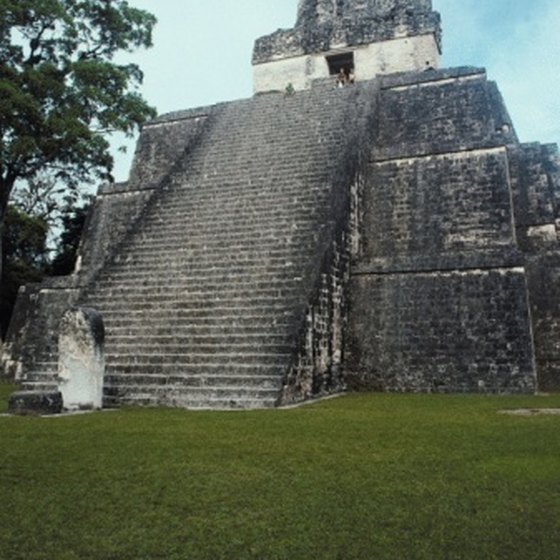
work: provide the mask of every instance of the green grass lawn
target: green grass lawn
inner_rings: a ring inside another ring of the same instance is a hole
[[[0,556],[1,560],[174,559],[422,559],[430,560],[475,559],[560,559],[560,417],[513,417],[496,414],[499,409],[525,407],[560,407],[560,397],[526,397],[354,395],[292,410],[237,413],[195,413],[178,410],[133,409],[54,419],[1,417],[0,424]],[[0,407],[12,388],[0,384]]]

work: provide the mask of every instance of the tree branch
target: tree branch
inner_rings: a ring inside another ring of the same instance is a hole
[[[52,20],[48,22],[44,22],[41,28],[36,36],[30,39],[29,45],[30,51],[28,58],[25,60],[24,65],[27,66],[32,66],[42,61],[43,57],[40,52],[37,56],[36,53],[38,50],[42,50],[41,40],[45,32],[54,24]]]
[[[2,219],[5,214],[9,199],[14,187],[17,176],[16,174],[9,170],[7,171],[6,177],[0,179],[0,226],[2,222]]]

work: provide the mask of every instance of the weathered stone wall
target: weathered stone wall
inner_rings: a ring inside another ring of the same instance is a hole
[[[511,121],[495,85],[491,82],[487,82],[484,70],[473,68],[461,68],[445,71],[383,78],[381,102],[383,109],[380,113],[379,129],[373,153],[375,160],[390,159],[421,155],[426,155],[497,146],[517,141]]]
[[[380,74],[388,74],[393,72],[412,71],[422,71],[429,67],[438,69],[440,62],[438,49],[433,35],[422,35],[414,37],[400,38],[366,45],[351,49],[354,57],[354,76],[356,81],[369,80]],[[255,93],[274,91],[283,91],[290,83],[295,90],[309,89],[315,80],[329,78],[329,68],[326,55],[331,53],[316,53],[265,62],[253,66],[253,81]],[[331,77],[334,86],[335,78]]]
[[[318,286],[305,316],[305,325],[299,337],[299,348],[294,361],[285,379],[281,399],[281,404],[286,405],[339,392],[345,388],[345,384],[342,373],[342,355],[344,322],[346,311],[346,295],[349,273],[350,240],[345,232],[333,245],[332,253],[325,256],[325,270],[321,273]]]
[[[284,379],[280,403],[286,405],[339,392],[346,387],[342,370],[344,339],[348,307],[347,302],[351,258],[357,253],[359,246],[359,217],[371,142],[371,136],[374,129],[379,84],[372,82],[366,87],[357,88],[354,106],[343,120],[349,125],[341,132],[347,138],[354,138],[349,143],[340,145],[345,147],[340,154],[340,165],[334,172],[331,181],[338,186],[334,192],[330,210],[325,216],[327,222],[335,222],[332,232],[319,255],[322,261],[318,263],[319,275],[314,275],[314,285],[309,286],[307,299],[308,304],[295,338],[295,357]]]
[[[52,388],[54,384],[52,377],[56,373],[58,357],[58,325],[64,312],[77,301],[79,290],[63,279],[52,279],[42,283],[24,286],[20,290],[2,353],[2,366],[6,376],[17,381],[25,380],[32,384],[27,388]]]
[[[146,124],[143,129],[137,145],[129,181],[134,188],[156,188],[169,172],[181,155],[195,145],[204,129],[207,120],[212,110],[211,106],[167,114]]]
[[[114,250],[122,241],[131,227],[138,219],[154,193],[154,189],[146,189],[132,190],[125,184],[121,186],[109,186],[101,188],[94,202],[85,225],[79,250],[76,270],[82,277],[88,279],[94,276],[96,272],[102,268],[104,264],[111,256]]]
[[[386,161],[373,164],[371,168],[370,187],[365,193],[363,230],[364,234],[362,262],[381,257],[416,254],[430,255],[445,252],[483,250],[499,246],[511,246],[514,240],[513,220],[508,179],[508,166],[505,148],[450,153],[439,155]]]
[[[406,12],[411,13],[428,12],[432,11],[432,0],[338,0],[334,2],[330,0],[300,0],[298,7],[298,14],[296,26],[315,26],[341,19],[359,20],[367,17],[392,18],[398,13]]]
[[[83,282],[89,281],[111,256],[124,240],[129,232],[134,231],[137,223],[144,211],[152,201],[152,197],[160,190],[165,179],[172,172],[177,160],[188,157],[189,152],[197,143],[211,111],[210,107],[168,114],[145,125],[138,141],[129,181],[125,183],[101,186],[86,224],[79,253],[78,267]]]
[[[560,255],[557,249],[553,252],[533,255],[528,258],[526,264],[530,304],[539,390],[546,392],[560,392]]]
[[[558,229],[559,225],[560,163],[557,146],[535,144],[512,146],[508,148],[518,244],[526,254],[526,262],[535,351],[539,389],[543,391],[560,391],[560,261]]]
[[[328,9],[322,3],[312,0],[301,5],[297,24],[295,28],[290,30],[279,30],[272,34],[256,40],[253,55],[253,64],[260,64],[269,61],[315,53],[325,53],[334,48],[360,46],[405,37],[413,37],[423,35],[433,35],[440,46],[441,31],[439,14],[431,10],[431,2],[410,0],[387,3],[348,1],[338,10],[333,2],[328,2]]]
[[[532,392],[537,387],[523,257],[517,247],[507,151],[505,144],[516,140],[513,128],[495,85],[486,81],[483,71],[467,68],[454,70],[388,77],[382,81],[375,145],[363,197],[360,256],[352,265],[348,337],[345,347],[345,372],[350,386],[392,391],[489,392]]]
[[[328,77],[329,71],[326,57],[333,54],[354,53],[355,80],[371,80],[378,74],[423,70],[427,68],[438,68],[441,50],[441,31],[439,14],[432,11],[431,1],[419,0],[344,0],[336,2],[329,0],[310,0],[300,3],[297,23],[294,29],[277,31],[270,35],[257,39],[253,53],[254,77],[254,89],[255,93],[283,89],[290,83],[296,90],[309,88],[313,80]]]
[[[508,147],[508,153],[515,217],[516,231],[519,245],[522,250],[530,252],[540,252],[557,248],[557,220],[559,204],[557,196],[560,191],[560,182],[558,178],[558,171],[560,167],[556,160],[557,156],[550,146],[545,146],[535,143]]]
[[[324,256],[318,283],[311,292],[311,299],[304,318],[304,324],[300,331],[295,348],[295,358],[285,378],[280,403],[286,406],[305,400],[330,395],[345,389],[347,385],[342,372],[344,340],[348,309],[348,285],[350,277],[350,262],[352,257],[357,254],[359,243],[359,215],[363,184],[364,165],[367,161],[363,152],[369,145],[367,126],[358,150],[354,155],[355,167],[350,165],[350,173],[356,174],[351,188],[341,190],[343,202],[338,211],[338,234],[330,249]]]
[[[387,391],[435,392],[533,392],[536,387],[524,269],[478,270],[377,275],[354,275],[351,286],[352,309],[345,356],[347,381],[351,387]]]

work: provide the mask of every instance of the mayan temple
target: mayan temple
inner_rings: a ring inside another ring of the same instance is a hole
[[[440,69],[441,26],[430,0],[300,0],[295,27],[257,39],[253,53],[254,97],[165,115],[143,126],[128,183],[101,186],[86,226],[74,275],[22,288],[4,348],[3,370],[28,390],[49,391],[59,386],[58,330],[64,312],[75,306],[99,310],[105,326],[104,406],[136,404],[218,409],[275,407],[353,389],[404,392],[531,392],[560,390],[560,256],[558,241],[560,190],[560,166],[556,145],[520,144],[497,86],[477,67]]]

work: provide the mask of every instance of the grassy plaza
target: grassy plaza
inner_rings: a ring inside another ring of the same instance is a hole
[[[230,413],[156,409],[130,409],[56,418],[0,417],[0,558],[5,560],[274,559],[498,559],[560,559],[560,416],[512,416],[498,413],[503,409],[560,407],[560,395],[545,397],[520,396],[506,397],[359,394],[329,400],[296,409]],[[1,411],[13,386],[0,385]]]

